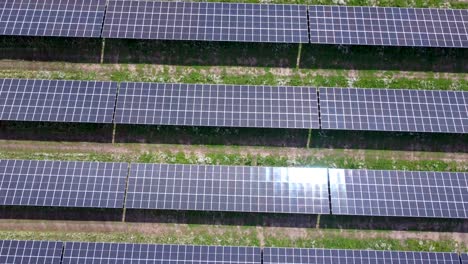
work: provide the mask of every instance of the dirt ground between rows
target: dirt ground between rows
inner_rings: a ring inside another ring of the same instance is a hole
[[[167,72],[177,74],[177,69],[182,69],[183,74],[190,74],[193,69],[189,66],[160,65],[148,64],[112,64],[78,63],[56,62],[8,60],[0,60],[0,71],[16,71],[20,69],[25,72],[74,72],[79,71],[85,73],[95,74],[98,80],[111,80],[112,74],[115,71],[127,70],[131,73],[138,74],[143,74],[150,76],[160,73]],[[218,75],[223,74],[245,76],[253,76],[264,75],[271,72],[274,76],[285,77],[293,76],[299,72],[290,68],[274,68],[268,69],[255,67],[217,66],[212,66],[197,70],[202,74],[207,75]],[[439,73],[416,71],[399,71],[393,74],[393,78],[423,79],[428,78],[439,78],[455,80],[468,80],[468,74],[460,73],[438,72]],[[337,70],[317,69],[301,70],[299,73],[301,77],[322,76],[337,76]],[[357,70],[344,70],[339,72],[349,78],[360,76],[361,71]],[[385,71],[376,71],[373,73],[377,78],[385,76]],[[142,72],[137,70],[142,68]]]
[[[265,156],[269,155],[282,156],[286,156],[290,158],[301,157],[312,155],[318,158],[335,155],[354,157],[360,159],[365,159],[369,154],[376,158],[414,160],[430,160],[453,161],[463,164],[468,162],[468,153],[453,153],[431,152],[405,151],[385,151],[363,150],[349,149],[345,150],[323,149],[288,148],[282,147],[253,147],[245,146],[241,147],[231,146],[223,146],[222,148],[192,145],[172,145],[150,144],[114,144],[98,143],[76,142],[47,142],[0,140],[0,149],[5,152],[12,151],[16,151],[36,153],[46,152],[71,153],[99,153],[104,154],[137,156],[147,152],[173,152],[171,153],[183,152],[187,154],[200,154],[215,153],[220,152],[228,154],[251,155],[260,155]]]
[[[219,225],[215,226],[209,225],[201,225],[191,226],[184,224],[142,223],[100,222],[57,221],[7,220],[0,220],[0,230],[17,231],[40,232],[79,233],[124,233],[129,235],[136,234],[144,234],[150,236],[164,236],[172,234],[177,234],[177,236],[190,236],[199,233],[207,233],[214,236],[221,235],[232,232],[233,228]],[[260,244],[264,245],[265,239],[272,238],[287,238],[291,240],[320,238],[329,235],[338,235],[341,237],[359,239],[369,239],[373,238],[394,239],[402,241],[408,239],[431,240],[435,241],[442,240],[450,240],[467,245],[468,243],[468,233],[440,232],[422,232],[400,231],[385,231],[337,230],[317,229],[274,227],[257,227],[250,229],[239,227],[234,227],[239,234],[255,232]]]

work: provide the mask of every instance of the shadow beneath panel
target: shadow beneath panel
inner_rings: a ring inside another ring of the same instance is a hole
[[[110,63],[142,63],[172,65],[203,66],[240,66],[263,67],[281,67],[292,68],[296,66],[299,44],[257,43],[233,42],[185,41],[157,40],[106,39],[105,62]],[[468,51],[464,49],[448,48],[427,48],[368,46],[303,44],[301,59],[301,68],[375,70],[420,71],[449,72],[467,72],[468,68],[465,59],[468,55]]]
[[[301,62],[301,68],[337,69],[374,70],[418,71],[450,72],[459,73],[463,73],[468,71],[468,65],[465,60],[468,56],[468,49],[446,48],[428,48],[367,46],[350,46],[309,44],[303,46]]]
[[[48,37],[28,37],[6,36],[0,36],[0,59],[15,60],[44,61],[55,61],[99,63],[100,62],[102,41],[101,39],[93,38],[70,38]]]
[[[276,146],[299,147],[305,147],[307,143],[308,130],[298,129],[280,129],[258,128],[232,128],[210,127],[155,126],[147,125],[117,125],[115,139],[116,143],[129,143],[134,142],[145,143],[199,145],[199,144],[208,145],[235,145],[258,146]]]
[[[287,214],[248,213],[228,212],[212,212],[190,211],[153,210],[127,209],[126,212],[126,222],[139,222],[162,223],[187,224],[218,225],[266,226],[275,227],[284,227],[311,228],[316,226],[317,219],[317,215]]]
[[[295,67],[298,50],[298,44],[245,43],[227,42],[191,41],[146,40],[114,39],[106,39],[106,49],[104,62],[109,63],[142,63],[172,65],[221,66],[250,66],[273,67]]]
[[[123,209],[108,209],[86,208],[55,207],[42,207],[20,206],[0,206],[0,219],[13,219],[36,220],[61,220],[84,221],[122,221]]]
[[[455,232],[468,233],[468,219],[454,219],[432,218],[400,217],[384,217],[352,216],[321,215],[320,228],[343,229],[381,230],[408,231],[422,231],[445,232]]]
[[[316,148],[358,149],[393,150],[418,151],[443,152],[468,152],[468,134],[429,133],[390,132],[370,131],[325,130],[312,130],[310,147]]]
[[[108,143],[112,142],[113,125],[109,124],[65,123],[41,122],[4,121],[0,121],[0,139],[7,140],[23,140],[46,141],[79,141]]]

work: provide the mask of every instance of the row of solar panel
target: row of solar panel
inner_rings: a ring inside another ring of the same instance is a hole
[[[468,10],[361,7],[285,5],[259,4],[212,3],[111,0],[106,5],[106,0],[86,1],[72,0],[16,0],[0,2],[0,35],[57,36],[150,39],[224,41],[290,43],[309,43],[402,46],[449,47],[468,47]]]
[[[0,263],[9,263],[35,264],[39,263],[56,264],[74,264],[109,263],[116,264],[120,263],[131,264],[181,263],[204,264],[208,263],[217,264],[320,264],[328,263],[341,264],[349,263],[372,264],[376,263],[383,264],[468,264],[468,254],[433,252],[395,251],[324,249],[289,248],[270,248],[215,246],[167,245],[116,243],[76,242],[31,241],[0,240]]]
[[[269,213],[316,214],[418,217],[451,218],[468,219],[468,173],[458,172],[430,172],[332,169],[229,166],[150,164],[133,164],[119,163],[13,160],[0,160],[0,205],[9,206],[45,206],[68,207],[120,208],[137,209],[218,211]]]
[[[384,131],[468,133],[468,92],[458,91],[334,88],[291,87],[183,84],[177,84],[113,82],[0,79],[0,120],[68,122],[132,124],[198,126],[252,127],[273,128],[332,129]]]

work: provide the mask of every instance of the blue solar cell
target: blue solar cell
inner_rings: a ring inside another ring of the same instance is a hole
[[[468,206],[468,174],[461,172],[434,172],[400,171],[360,170],[329,169],[330,190],[332,214],[341,215],[393,216],[412,217],[462,218],[468,218],[467,210]]]
[[[468,133],[468,92],[460,91],[415,90],[395,89],[370,89],[348,88],[320,88],[320,106],[321,128],[326,129],[360,130],[381,131],[431,132],[446,133]]]
[[[56,161],[10,160],[0,160],[0,205],[33,206],[87,207],[102,208],[123,208],[125,186],[128,167],[128,163],[108,163],[86,162]]]
[[[124,83],[120,85],[115,117],[116,123],[133,124],[207,126],[242,127],[283,128],[319,128],[318,106],[316,89],[308,87],[293,87],[218,85],[184,84],[140,83]]]
[[[19,79],[0,79],[0,120],[27,121],[68,122],[93,123],[112,123],[116,96],[117,92],[117,83],[113,82],[79,81],[45,80]]]
[[[126,208],[145,209],[187,210],[222,211],[285,213],[318,214],[329,214],[328,182],[326,169],[302,168],[245,167],[237,166],[208,166],[186,165],[150,164],[131,164],[126,203]]]
[[[107,9],[103,32],[103,37],[108,38],[164,39],[179,40],[223,41],[256,42],[303,43],[308,43],[307,7],[300,5],[241,4],[235,3],[205,3],[168,1],[164,2],[154,1],[111,0]]]
[[[468,264],[468,254],[466,253],[460,255],[461,260],[461,264]]]
[[[337,264],[347,264],[351,263],[368,264],[392,264],[396,263],[403,264],[459,264],[459,256],[455,253],[421,252],[399,251],[383,251],[361,250],[324,249],[311,249],[289,248],[265,248],[263,256],[264,264],[326,264],[330,263]]]
[[[441,47],[468,47],[468,10],[450,9],[431,9],[411,8],[344,6],[309,6],[310,43],[357,45],[406,46]]]
[[[61,264],[61,259],[63,246],[63,242],[45,241],[28,241],[6,240],[0,240],[0,263],[5,264],[52,264]]]
[[[100,37],[104,17],[106,0],[95,0],[91,1],[75,0],[18,0],[14,1],[2,1],[0,4],[0,35],[46,36],[81,37]]]
[[[103,263],[148,264],[170,263],[187,264],[205,264],[209,263],[216,264],[261,264],[261,253],[260,248],[243,247],[203,246],[169,245],[109,243],[66,242],[63,260],[63,264],[80,264]]]

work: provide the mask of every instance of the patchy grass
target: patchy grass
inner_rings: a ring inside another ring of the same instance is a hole
[[[261,68],[247,69],[228,67],[186,66],[163,66],[155,69],[152,65],[136,65],[139,67],[131,68],[122,66],[117,69],[106,66],[98,67],[92,70],[84,70],[79,68],[62,70],[14,70],[6,69],[0,70],[0,78],[26,78],[49,79],[90,80],[150,82],[185,83],[225,84],[248,85],[279,85],[325,87],[385,88],[396,89],[454,90],[468,91],[468,81],[464,74],[454,74],[449,78],[442,76],[435,76],[431,74],[404,74],[394,71],[356,71],[352,72],[345,70],[326,70],[292,69],[279,73],[280,70],[269,68]]]
[[[218,245],[241,246],[260,246],[256,234],[252,235],[245,234],[248,232],[238,232],[233,228],[219,235],[212,235],[203,228],[201,231],[191,227],[188,234],[165,233],[161,236],[153,235],[147,235],[143,233],[94,233],[52,232],[38,232],[16,231],[0,231],[0,239],[29,240],[42,240],[65,241],[101,242],[116,242],[139,243],[162,244],[179,244],[202,245]]]
[[[353,237],[345,237],[331,233],[324,237],[302,238],[297,238],[293,241],[287,238],[277,236],[277,237],[265,237],[266,247],[288,247],[311,248],[344,249],[357,249],[380,250],[420,251],[453,252],[457,251],[460,246],[456,241],[448,240],[438,240],[440,241],[414,239],[400,240],[378,237],[380,238],[370,238],[360,239]],[[466,248],[463,244],[460,248]]]
[[[79,71],[81,70],[71,71],[73,70],[67,71],[48,71],[40,70],[36,71],[16,70],[5,70],[0,72],[1,78],[8,78],[31,79],[41,79],[64,80],[98,80],[97,76],[95,72]]]
[[[319,5],[339,5],[362,6],[372,6],[395,7],[428,7],[451,8],[463,8],[467,6],[460,2],[440,0],[194,0],[201,2],[226,2],[259,3],[291,4]]]
[[[434,160],[432,159],[413,159],[415,160],[403,159],[385,158],[385,151],[366,151],[367,154],[362,158],[355,157],[351,154],[347,154],[338,150],[332,154],[324,155],[316,155],[315,151],[307,155],[297,157],[293,157],[285,155],[271,154],[262,155],[258,154],[224,153],[222,147],[202,153],[194,153],[178,151],[152,151],[121,154],[114,154],[91,152],[86,153],[66,152],[52,152],[8,151],[0,151],[0,159],[20,159],[43,160],[70,160],[85,161],[118,162],[160,163],[179,164],[234,165],[257,166],[291,166],[322,167],[356,169],[408,170],[423,171],[468,171],[468,163],[464,162]]]
[[[238,227],[221,227],[224,231],[221,233],[215,234],[208,232],[206,227],[201,227],[194,225],[190,225],[187,232],[178,234],[165,232],[161,235],[130,232],[123,233],[119,232],[115,233],[80,232],[76,233],[72,232],[9,231],[0,231],[0,239],[29,240],[70,241],[101,242],[115,242],[138,243],[163,244],[219,245],[230,246],[248,246],[259,247],[260,243],[257,237],[257,232],[254,227],[242,227],[240,231]],[[388,238],[385,233],[380,231],[380,237],[374,238],[369,237],[364,239],[356,237],[349,237],[342,235],[334,231],[321,231],[322,236],[313,235],[314,230],[306,231],[310,234],[309,238],[292,238],[287,236],[273,235],[269,235],[264,238],[264,247],[290,247],[313,248],[346,249],[394,250],[415,251],[454,252],[460,251],[464,252],[466,245],[457,243],[456,241],[448,240],[400,239]]]
[[[191,67],[177,66],[175,72],[171,71],[167,68],[155,74],[147,75],[144,70],[133,72],[126,70],[114,72],[112,76],[112,80],[117,81],[142,81],[147,82],[188,83],[213,83],[247,85],[279,85],[302,86],[327,87],[345,87],[368,88],[414,89],[441,90],[461,90],[468,91],[468,80],[462,79],[452,79],[430,76],[411,78],[398,76],[398,72],[388,71],[357,71],[353,77],[349,76],[349,71],[342,70],[320,71],[297,69],[290,70],[288,74],[283,74],[279,75],[274,69],[266,68],[260,70],[242,74],[229,72],[225,69],[218,73],[213,73],[211,67]]]

